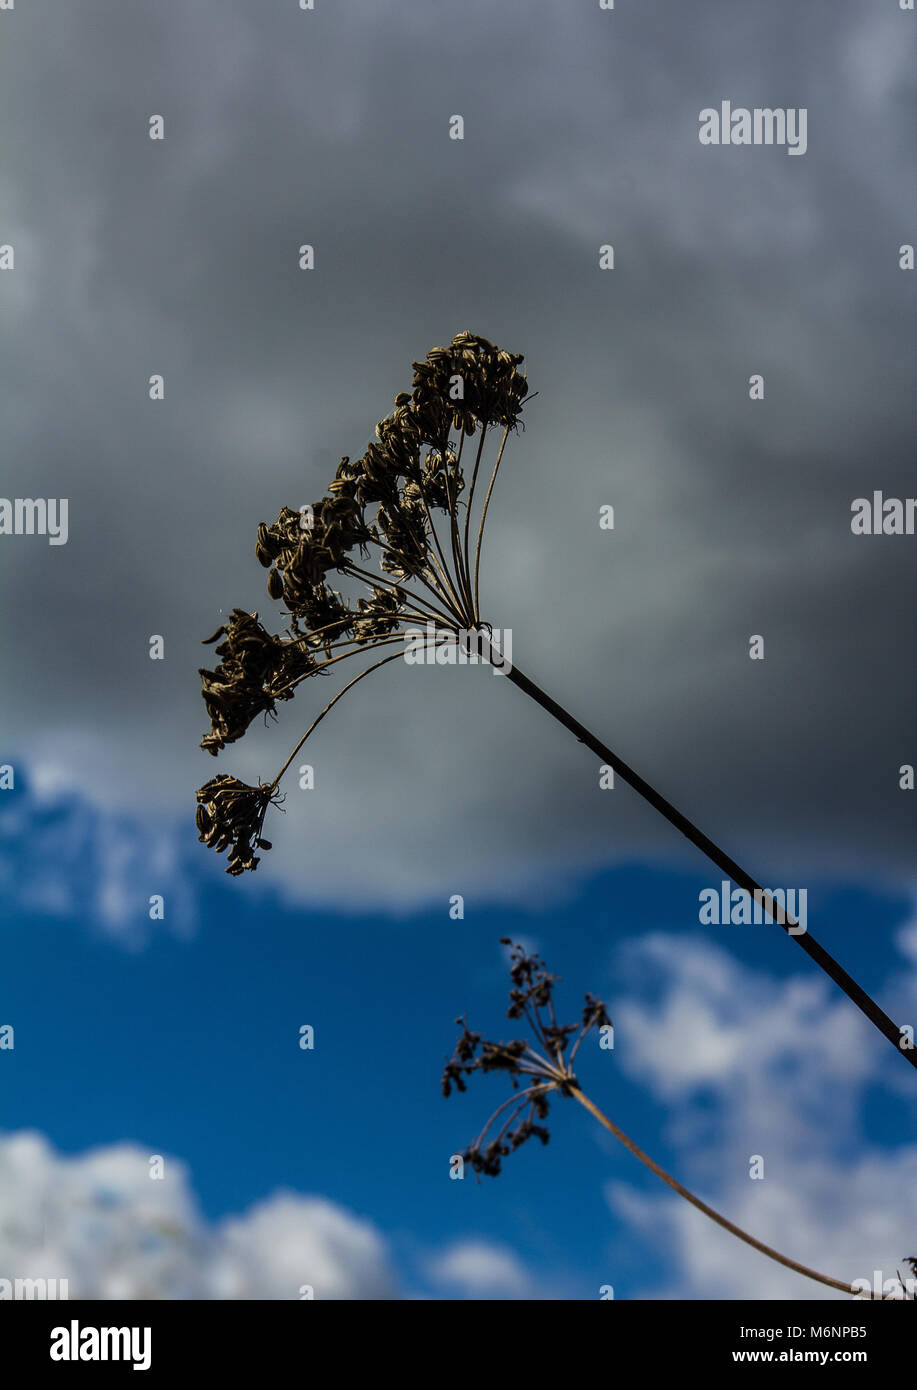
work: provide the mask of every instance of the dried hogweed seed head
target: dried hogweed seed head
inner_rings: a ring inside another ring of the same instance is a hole
[[[528,387],[518,368],[523,356],[504,352],[484,338],[464,331],[414,364],[411,391],[401,391],[360,458],[342,457],[324,498],[298,511],[284,505],[273,523],[258,525],[254,553],[267,572],[268,597],[285,606],[289,620],[288,636],[273,636],[252,615],[237,609],[211,640],[224,639],[216,651],[221,660],[215,670],[201,670],[203,693],[212,727],[201,745],[214,755],[246,733],[256,715],[274,716],[277,701],[289,699],[300,683],[350,656],[395,642],[405,623],[428,633],[430,623],[439,632],[478,627],[478,561],[486,511],[480,500],[473,577],[469,552],[469,525],[481,451],[488,428],[502,426],[505,434],[517,425]],[[197,822],[206,843],[226,849],[229,842],[205,800]],[[464,440],[479,434],[471,487],[467,490],[461,463]],[[328,582],[335,572],[366,589],[354,605]],[[256,865],[255,855],[231,855],[232,873]],[[366,570],[372,556],[378,563],[378,578]]]
[[[552,992],[559,978],[549,973],[538,955],[504,937],[500,944],[511,947],[509,970],[511,983],[509,1018],[525,1018],[532,1038],[497,1043],[470,1031],[464,1019],[455,1020],[462,1030],[451,1058],[446,1062],[442,1079],[442,1094],[448,1098],[454,1089],[462,1093],[467,1087],[466,1078],[474,1073],[501,1072],[508,1075],[514,1090],[520,1092],[496,1110],[464,1155],[474,1172],[495,1177],[502,1171],[502,1160],[533,1137],[547,1145],[550,1133],[543,1122],[549,1115],[549,1094],[570,1096],[577,1083],[570,1064],[580,1043],[590,1029],[610,1021],[602,1002],[587,994],[581,1024],[559,1025],[556,1019]],[[579,1034],[569,1061],[564,1055],[572,1035]],[[484,1143],[499,1119],[501,1125],[496,1135]]]

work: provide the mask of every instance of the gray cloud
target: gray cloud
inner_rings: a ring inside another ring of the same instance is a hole
[[[127,13],[84,0],[62,11],[40,2],[5,18],[3,239],[16,245],[16,272],[1,275],[8,493],[70,497],[71,541],[62,548],[28,537],[2,538],[3,726],[11,753],[114,809],[135,804],[191,818],[194,788],[218,768],[196,746],[205,723],[195,674],[221,607],[271,609],[252,550],[256,522],[321,495],[341,454],[359,454],[419,355],[465,327],[524,354],[535,399],[505,461],[483,568],[490,619],[514,631],[514,659],[712,834],[764,872],[913,875],[913,800],[897,789],[897,766],[915,759],[909,697],[917,676],[909,618],[914,538],[852,538],[849,503],[874,489],[913,495],[913,277],[897,270],[897,248],[917,226],[910,140],[915,111],[912,16],[846,3],[774,4],[724,16],[721,6],[665,4],[611,12],[361,3],[306,11],[221,5]],[[600,795],[593,760],[513,689],[482,671],[411,671],[393,666],[359,688],[315,737],[316,791],[290,790],[268,871],[313,894],[405,902],[452,891],[508,896],[621,856],[674,856],[681,846],[625,789]],[[700,147],[697,112],[728,97],[736,104],[808,107],[809,152]],[[250,778],[273,774],[319,706],[308,688],[270,729],[223,755],[219,766]],[[148,634],[166,635],[166,661],[148,661]],[[748,401],[747,377],[765,373],[766,400]],[[750,634],[766,636],[766,662],[747,660]],[[296,268],[300,243],[316,246],[315,272]],[[598,246],[615,244],[615,272],[598,271]],[[146,399],[151,373],[165,374],[165,402]],[[615,533],[598,530],[600,504],[616,506]],[[150,114],[165,116],[166,140],[147,140]],[[465,116],[465,142],[446,138],[451,114]]]

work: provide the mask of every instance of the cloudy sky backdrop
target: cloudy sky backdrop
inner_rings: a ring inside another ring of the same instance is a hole
[[[18,775],[0,805],[7,969],[0,973],[0,1021],[18,1024],[0,1116],[12,1215],[53,1197],[54,1268],[89,1293],[295,1297],[300,1282],[334,1295],[595,1297],[602,1282],[627,1295],[791,1297],[805,1288],[682,1212],[570,1115],[549,1152],[520,1154],[491,1188],[447,1182],[447,1156],[472,1136],[474,1106],[439,1103],[435,1079],[458,1011],[500,1020],[503,933],[537,941],[573,992],[602,991],[615,1003],[620,1045],[594,1083],[637,1140],[763,1238],[843,1278],[902,1260],[917,1161],[908,1071],[774,928],[699,928],[697,891],[720,880],[624,787],[600,793],[594,759],[511,686],[480,669],[385,668],[351,695],[310,744],[316,789],[290,792],[270,831],[275,847],[248,883],[227,882],[193,830],[194,789],[217,770],[270,778],[333,688],[309,689],[215,763],[201,751],[200,642],[235,605],[272,614],[252,545],[257,523],[322,495],[341,454],[359,455],[423,353],[465,328],[524,355],[533,399],[505,457],[482,567],[486,617],[513,632],[513,659],[765,882],[808,887],[810,928],[903,1021],[914,1014],[915,801],[897,782],[914,749],[913,538],[851,536],[853,498],[914,495],[914,276],[898,268],[898,246],[917,239],[913,157],[916,17],[891,0],[687,5],[673,0],[449,6],[390,0],[152,5],[23,0],[0,18],[0,241],[15,246],[15,270],[1,274],[4,495],[70,498],[70,541],[0,537],[0,756]],[[734,105],[808,108],[808,150],[701,147],[697,113],[728,98]],[[43,1257],[11,1218],[0,1222],[0,1278]],[[151,1152],[175,1159],[161,1196],[142,1171]],[[314,1056],[295,1048],[298,1025],[322,1019]],[[749,1154],[774,1155],[764,1183],[747,1180]],[[143,1243],[157,1221],[173,1231],[166,1254]],[[91,1236],[78,1213],[107,1191]],[[165,922],[149,922],[152,893],[165,895]],[[764,374],[765,400],[748,400],[750,374]],[[750,635],[764,636],[766,660],[748,660]],[[165,661],[149,661],[152,633],[165,636]],[[302,243],[315,246],[315,270],[297,268]],[[465,896],[465,923],[447,917],[454,893]],[[148,399],[151,374],[164,375],[165,400]],[[601,245],[615,246],[615,270],[599,270]],[[165,139],[147,138],[151,115],[164,116]],[[575,1170],[591,1195],[564,1193]]]

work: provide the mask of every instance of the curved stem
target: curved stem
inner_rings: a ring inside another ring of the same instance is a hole
[[[287,630],[291,633],[290,645],[308,642],[326,632],[336,629],[340,631],[348,630],[352,625],[346,618],[339,618],[318,628],[311,629],[304,633],[299,631],[291,625]],[[334,643],[328,641],[317,644],[323,647],[336,645]],[[341,623],[347,624],[342,628]]]
[[[424,573],[418,570],[407,569],[407,578],[401,582],[401,588],[415,578],[421,582],[437,600],[446,603],[449,607],[450,599],[447,589],[448,581],[435,556],[426,546],[426,534],[422,538],[428,559],[433,564],[434,568],[427,571],[430,576],[430,581],[425,577]],[[377,537],[370,535],[369,540],[377,545],[388,554],[400,560],[406,558]]]
[[[459,627],[465,623],[465,617],[462,611],[462,603],[456,588],[456,577],[452,575],[445,557],[428,503],[424,494],[422,481],[419,485],[421,503],[424,509],[433,543],[443,565],[436,564],[450,593],[455,615],[459,622]],[[431,552],[431,560],[435,558]]]
[[[458,457],[456,456],[453,463],[451,480],[455,485],[455,492],[453,496],[448,466],[445,473],[445,478],[449,508],[451,543],[456,578],[463,597],[465,609],[469,617],[473,617],[473,601],[469,574],[463,554],[462,538],[460,533],[458,511],[458,481],[460,474]],[[480,436],[473,473],[476,475],[486,440],[486,425],[482,422],[480,428]],[[470,495],[466,503],[466,525],[470,506]]]
[[[403,641],[403,633],[394,633],[363,644],[352,645],[349,650],[318,664],[314,667],[295,678],[273,692],[274,698],[283,698],[286,692],[290,691],[341,661],[381,646]]]
[[[475,459],[468,493],[465,504],[465,514],[463,544],[465,566],[466,574],[470,576],[471,572],[469,544],[469,535],[473,504],[481,458],[481,449],[480,446]],[[465,433],[463,428],[461,436],[461,443],[464,443]],[[459,460],[461,455],[461,446],[459,452]]]
[[[577,1053],[583,1041],[593,1026],[598,1016],[597,1012],[593,1012],[588,1021],[583,1026],[578,1036],[575,1041],[567,1063],[567,1068],[571,1069]]]
[[[466,507],[463,542],[466,571],[470,577],[471,572],[469,538],[473,502],[482,455],[483,445],[486,431],[482,426],[482,433],[475,459]],[[476,607],[472,592],[472,608],[476,615]]]
[[[555,1085],[559,1075],[563,1076],[563,1072],[559,1072],[550,1065],[547,1060],[527,1045],[525,1050],[527,1057],[524,1064],[531,1069],[530,1074],[538,1064],[538,1074],[548,1077]]]
[[[526,1105],[526,1098],[535,1093],[552,1089],[551,1085],[539,1083],[520,1091],[516,1091],[494,1111],[473,1143],[472,1147],[479,1149],[484,1142],[491,1127],[497,1118],[510,1106],[516,1106],[518,1111]],[[504,1125],[501,1136],[507,1126]]]
[[[429,525],[429,534],[433,539],[436,553],[428,551],[429,557],[435,566],[437,572],[448,591],[448,606],[454,610],[460,626],[464,620],[461,611],[461,600],[458,593],[457,581],[449,569],[429,507],[424,498],[424,506]]]
[[[642,1163],[673,1190],[716,1223],[747,1244],[776,1262],[808,1278],[851,1295],[857,1295],[859,1291],[854,1289],[852,1285],[820,1273],[786,1256],[753,1237],[693,1194],[657,1164],[645,1153],[617,1126],[573,1083],[568,1083],[570,1092],[600,1123]]]
[[[480,626],[479,593],[479,570],[481,549],[486,519],[490,501],[503,453],[508,438],[510,426],[506,426],[504,433],[485,497],[476,540],[474,570],[473,600],[475,625]]]
[[[307,739],[322,720],[345,694],[365,677],[389,662],[403,657],[403,652],[400,651],[389,655],[371,665],[354,678],[338,692],[312,723],[298,742],[282,767],[269,786],[276,788],[288,768]]]
[[[421,595],[417,594],[406,587],[406,581],[399,582],[383,574],[375,574],[347,561],[340,571],[348,576],[371,584],[375,588],[383,589],[396,593],[401,593],[415,602],[424,604],[447,622],[451,621],[448,614],[438,609]],[[415,575],[425,584],[436,597],[440,597],[420,575]],[[358,620],[359,614],[354,612],[354,620]]]

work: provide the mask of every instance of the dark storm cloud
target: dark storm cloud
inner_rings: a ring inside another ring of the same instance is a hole
[[[419,355],[466,327],[525,355],[534,399],[509,450],[491,515],[484,571],[489,619],[514,630],[513,658],[708,830],[766,872],[913,873],[914,814],[896,768],[914,760],[913,550],[917,538],[853,538],[848,525],[854,496],[914,494],[914,277],[896,269],[898,244],[917,238],[913,181],[914,15],[851,3],[594,7],[383,4],[119,6],[33,4],[4,15],[2,239],[16,245],[16,272],[2,275],[6,495],[70,497],[70,543],[54,550],[35,538],[3,538],[3,715],[7,746],[110,807],[137,803],[193,817],[193,789],[216,770],[270,777],[333,686],[305,690],[273,726],[213,762],[196,748],[205,723],[195,675],[221,608],[271,609],[252,550],[256,523],[321,495],[341,454],[359,454]],[[343,893],[404,901],[428,892],[507,895],[623,854],[671,855],[679,842],[623,789],[600,794],[593,760],[513,688],[482,670],[414,670],[393,665],[354,692],[315,737],[316,791],[290,790],[268,869],[321,894]],[[734,105],[807,107],[808,150],[700,147],[697,113],[728,98]],[[147,659],[149,634],[166,636],[166,662]],[[748,401],[750,373],[766,376],[765,401]],[[165,375],[165,402],[146,399],[153,372]],[[748,661],[748,637],[765,636],[766,661]],[[296,268],[302,242],[315,245],[316,270]],[[599,531],[598,508],[615,505],[616,531]],[[615,245],[616,270],[597,269],[601,244]],[[165,140],[146,138],[151,114],[165,117]],[[465,141],[448,140],[448,118],[464,116]]]

